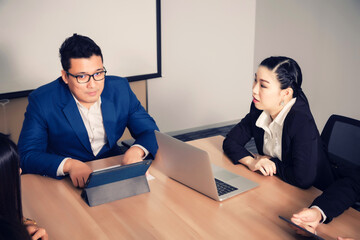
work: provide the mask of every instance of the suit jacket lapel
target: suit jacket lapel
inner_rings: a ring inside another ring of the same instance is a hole
[[[115,135],[116,125],[116,120],[115,107],[114,103],[105,97],[101,97],[101,106],[103,121],[104,126],[107,138],[110,148],[110,149],[117,143],[115,142],[119,139],[115,139]]]
[[[88,134],[76,104],[75,100],[71,99],[63,109],[63,111],[69,123],[79,139],[83,146],[92,154],[93,154],[89,140]]]

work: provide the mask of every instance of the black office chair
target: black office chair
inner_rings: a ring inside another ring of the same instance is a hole
[[[330,161],[334,166],[339,167],[360,167],[360,121],[350,118],[338,115],[331,115],[326,124],[321,134],[321,138],[322,140]],[[360,211],[360,202],[358,202],[352,207]]]
[[[360,166],[360,121],[346,117],[338,115],[331,115],[326,124],[321,134],[321,138],[324,144],[327,151],[328,155],[330,161],[341,166],[342,164]]]

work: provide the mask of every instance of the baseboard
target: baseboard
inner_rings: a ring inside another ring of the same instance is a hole
[[[238,120],[236,120],[224,122],[213,124],[203,126],[192,128],[176,131],[167,132],[166,134],[171,135],[169,136],[174,136],[184,134],[193,132],[198,131],[215,128],[223,127],[225,126],[237,124],[240,120],[239,118]]]
[[[241,120],[232,120],[234,121],[230,121],[213,124],[203,126],[199,127],[191,128],[177,131],[165,132],[167,134],[171,136],[175,136],[189,133],[198,131],[210,129],[214,128],[218,128],[236,124]],[[126,146],[129,142],[130,144],[131,142],[130,147],[134,141],[134,139],[130,138],[131,139],[122,140],[117,142],[117,143],[120,147],[121,145]],[[123,141],[124,143],[124,144],[122,143]]]

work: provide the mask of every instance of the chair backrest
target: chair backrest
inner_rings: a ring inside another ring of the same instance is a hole
[[[338,165],[347,164],[360,166],[360,121],[350,118],[338,115],[331,115],[326,124],[321,134],[321,137],[327,151],[328,155],[330,161]]]

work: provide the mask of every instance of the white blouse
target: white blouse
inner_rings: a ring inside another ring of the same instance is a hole
[[[296,98],[292,98],[283,108],[273,121],[270,115],[268,112],[264,111],[261,113],[256,122],[256,126],[260,128],[264,129],[264,141],[263,150],[264,154],[273,157],[275,157],[281,160],[282,146],[282,137],[283,127],[284,121],[287,115],[296,101]]]

